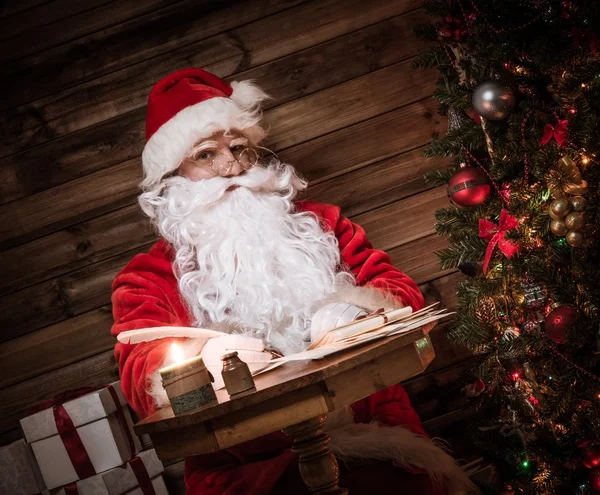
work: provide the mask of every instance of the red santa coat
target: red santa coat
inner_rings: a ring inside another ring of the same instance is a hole
[[[123,331],[156,326],[190,326],[189,315],[179,293],[172,266],[172,253],[165,241],[158,241],[147,254],[138,254],[114,279],[112,302],[115,323],[111,331],[114,337]],[[186,459],[185,474],[188,493],[207,495],[232,495],[237,494],[256,495],[269,493],[277,480],[295,458],[290,449],[292,441],[282,433],[277,432],[214,454],[194,456]],[[333,231],[338,239],[342,263],[355,277],[357,285],[384,290],[415,310],[423,306],[422,295],[413,280],[392,266],[388,254],[372,248],[362,228],[341,215],[339,207],[301,200],[297,205],[298,211],[313,212],[320,220],[323,228]],[[116,343],[115,356],[119,365],[123,393],[133,408],[144,418],[156,409],[153,398],[147,393],[150,375],[161,367],[173,338],[132,345]],[[368,423],[373,421],[390,426],[402,425],[415,433],[425,435],[418,416],[410,404],[407,394],[399,384],[356,402],[352,407],[355,423]]]

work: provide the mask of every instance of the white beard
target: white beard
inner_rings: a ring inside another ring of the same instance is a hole
[[[344,285],[354,285],[352,277],[348,272],[339,272],[340,254],[336,237],[332,232],[323,231],[314,213],[295,212],[293,199],[298,191],[307,187],[290,165],[272,162],[267,166],[256,166],[240,176],[229,178],[218,177],[195,182],[179,177],[167,178],[158,189],[141,194],[140,205],[153,221],[160,233],[175,249],[174,269],[182,296],[192,316],[194,325],[250,335],[261,338],[270,346],[285,354],[300,351],[305,347],[315,303],[325,298]],[[241,186],[235,190],[226,192],[231,185]]]

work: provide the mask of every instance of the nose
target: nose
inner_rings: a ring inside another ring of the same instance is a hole
[[[225,155],[229,161],[229,164],[231,164],[231,167],[228,172],[224,177],[231,178],[240,175],[244,170],[229,148],[227,147],[220,152]]]

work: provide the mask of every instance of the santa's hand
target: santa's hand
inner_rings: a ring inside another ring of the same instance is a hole
[[[311,327],[311,341],[314,342],[322,332],[330,330],[350,323],[359,317],[368,314],[365,310],[355,305],[341,302],[327,304],[320,309],[312,316]]]
[[[260,339],[239,335],[227,335],[220,337],[216,337],[209,340],[204,346],[201,353],[204,363],[215,379],[213,386],[218,389],[223,387],[223,381],[221,373],[223,365],[221,357],[230,352],[237,351],[239,358],[249,366],[251,372],[254,373],[264,368],[272,358],[271,353],[265,350],[264,342]]]

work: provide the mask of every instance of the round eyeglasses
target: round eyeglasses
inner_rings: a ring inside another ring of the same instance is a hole
[[[209,149],[201,150],[194,155],[188,158],[195,165],[202,168],[210,168],[212,172],[216,175],[223,177],[227,176],[231,171],[236,161],[243,170],[248,170],[256,165],[259,159],[259,154],[255,149],[246,147],[237,146],[230,149],[233,158],[226,155],[215,150]]]

